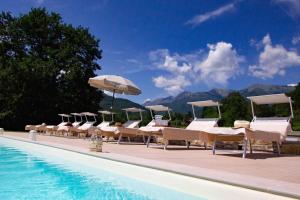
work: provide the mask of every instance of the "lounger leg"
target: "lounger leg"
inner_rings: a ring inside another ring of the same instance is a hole
[[[213,152],[213,155],[217,154],[215,153],[216,151],[216,140],[214,140],[213,143],[213,150],[212,148]]]
[[[148,149],[150,142],[151,136],[149,134],[146,145]]]
[[[166,140],[164,146],[164,150],[166,150],[167,149],[168,141],[169,140]]]
[[[250,139],[249,140],[250,152],[250,154],[253,154],[252,145],[252,143]]]
[[[117,144],[120,144],[122,138],[122,134],[119,135],[121,136],[119,136]]]
[[[143,143],[146,144],[145,136],[143,134]]]
[[[244,145],[243,154],[243,158],[246,158],[247,148],[248,140],[246,139],[244,139]]]
[[[279,157],[281,153],[280,145],[278,141],[277,144],[277,151]]]

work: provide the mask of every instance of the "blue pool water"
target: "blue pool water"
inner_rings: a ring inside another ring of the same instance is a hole
[[[102,175],[94,176],[67,169],[58,164],[46,161],[25,151],[20,150],[16,148],[5,145],[0,140],[0,200],[28,200],[45,199],[58,200],[81,199],[79,200],[110,199],[114,200],[123,199],[138,200],[159,199],[199,199],[199,198],[168,189],[157,186],[144,182],[136,180],[130,180],[134,187],[123,187],[121,180],[125,179],[128,180],[128,177],[124,177],[105,171],[101,172]],[[149,193],[143,193],[143,187],[153,191],[153,196]],[[136,190],[133,188],[139,188]]]

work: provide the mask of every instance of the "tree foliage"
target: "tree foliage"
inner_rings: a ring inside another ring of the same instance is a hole
[[[221,108],[222,116],[220,123],[221,126],[233,126],[234,121],[237,120],[250,120],[249,106],[249,102],[238,92],[231,92],[227,97],[222,100],[222,104]]]
[[[95,70],[101,70],[97,60],[101,58],[101,51],[99,48],[99,40],[89,33],[88,29],[81,27],[74,27],[63,22],[59,14],[47,11],[41,8],[34,8],[29,13],[15,17],[7,12],[1,12],[0,17],[0,125],[5,128],[10,129],[24,129],[24,125],[28,123],[57,123],[58,118],[56,113],[65,113],[87,111],[94,111],[98,108],[98,104],[102,97],[102,92],[98,91],[87,84],[88,78],[95,76]]]

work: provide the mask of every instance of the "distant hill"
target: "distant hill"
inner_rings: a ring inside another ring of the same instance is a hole
[[[187,113],[191,109],[189,105],[187,105],[187,102],[192,101],[210,100],[209,99],[215,100],[219,100],[227,96],[229,93],[234,91],[235,90],[217,89],[212,89],[212,90],[204,92],[183,92],[179,94],[176,96],[170,96],[165,98],[161,98],[150,101],[144,102],[144,106],[150,105],[161,104],[168,106],[173,109],[174,112],[185,113]],[[287,93],[292,91],[296,88],[292,86],[267,85],[263,84],[256,84],[248,87],[244,89],[237,91],[240,92],[244,97],[250,96],[270,94],[283,93]]]
[[[137,103],[131,101],[127,99],[121,98],[116,98],[114,102],[114,110],[118,110],[118,111],[122,109],[132,107],[143,108],[145,107]],[[100,103],[101,108],[105,110],[109,110],[111,106],[112,101],[112,97],[108,95],[104,94],[104,98],[103,99]]]

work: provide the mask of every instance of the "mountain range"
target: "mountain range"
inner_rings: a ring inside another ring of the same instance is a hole
[[[115,109],[119,109],[129,107],[138,107],[143,108],[144,106],[162,104],[170,107],[175,112],[182,113],[186,113],[190,110],[190,106],[186,103],[190,101],[213,100],[219,100],[225,97],[230,93],[234,91],[240,92],[244,97],[250,96],[270,94],[283,93],[287,93],[293,91],[295,87],[291,86],[273,85],[259,84],[255,84],[241,90],[219,89],[213,89],[208,91],[202,92],[190,92],[186,91],[179,94],[175,96],[169,96],[164,98],[160,98],[146,102],[142,105],[138,104],[126,99],[121,98],[117,98],[114,105]],[[112,97],[105,95],[104,99],[100,104],[103,108],[108,109],[111,105],[111,99]]]

